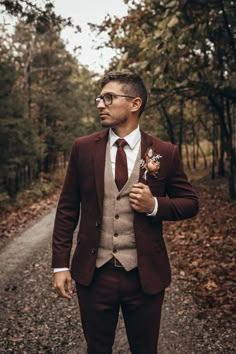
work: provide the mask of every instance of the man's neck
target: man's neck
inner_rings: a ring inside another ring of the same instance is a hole
[[[128,127],[130,128],[124,127],[115,127],[111,128],[116,135],[121,138],[123,138],[131,133],[136,129],[138,128],[138,123],[136,126]]]

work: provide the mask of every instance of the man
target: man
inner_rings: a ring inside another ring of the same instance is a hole
[[[157,350],[161,311],[165,289],[170,283],[170,267],[162,233],[162,220],[178,220],[192,217],[198,213],[198,200],[185,175],[178,153],[177,147],[144,133],[139,127],[139,118],[145,107],[147,98],[145,85],[139,76],[129,71],[107,73],[101,83],[102,89],[100,95],[96,97],[96,104],[99,111],[102,126],[108,129],[75,140],[71,153],[67,172],[57,211],[53,236],[53,251],[54,285],[60,295],[69,299],[72,295],[71,274],[76,283],[83,329],[88,349],[88,354],[111,354],[119,311],[121,307],[125,323],[130,349],[133,354],[156,354]],[[74,253],[70,272],[69,265],[73,232],[77,224],[80,219],[77,246]]]

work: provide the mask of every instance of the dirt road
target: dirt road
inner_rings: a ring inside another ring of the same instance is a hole
[[[49,354],[85,354],[85,345],[82,332],[76,295],[71,302],[57,297],[52,287],[52,276],[50,267],[51,247],[51,234],[56,210],[52,209],[32,226],[16,237],[0,252],[0,341],[0,353],[9,354],[38,354],[42,353]],[[176,280],[176,275],[174,277],[171,288],[167,290],[162,319],[161,337],[158,354],[177,354],[236,353],[233,349],[225,351],[224,344],[232,333],[226,328],[224,333],[218,333],[214,327],[214,319],[200,320],[196,319],[196,309],[191,295],[187,293],[185,282]],[[114,346],[114,354],[130,354],[128,347],[123,320],[120,318]],[[179,273],[175,269],[174,274]]]

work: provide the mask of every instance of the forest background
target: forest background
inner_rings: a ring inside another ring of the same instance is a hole
[[[199,252],[199,241],[213,233],[214,244],[206,250],[201,250],[201,260],[208,258],[200,270],[198,258],[188,264],[190,281],[203,286],[197,291],[203,295],[206,308],[221,309],[219,317],[232,314],[233,274],[232,247],[236,229],[235,221],[236,175],[236,1],[232,0],[165,0],[161,1],[149,0],[124,0],[128,7],[127,16],[120,18],[107,16],[100,25],[91,25],[91,30],[99,34],[107,33],[108,39],[104,45],[115,49],[117,55],[112,59],[109,69],[129,69],[137,72],[144,78],[149,92],[149,102],[140,123],[142,128],[154,135],[178,145],[179,151],[191,180],[198,179],[199,190],[205,198],[202,210],[202,219],[198,219],[193,236],[193,252]],[[36,202],[52,193],[60,186],[73,139],[100,129],[94,99],[99,90],[99,75],[79,63],[75,56],[68,52],[61,37],[63,26],[72,26],[71,20],[55,16],[53,4],[47,0],[44,7],[39,7],[36,2],[24,0],[0,0],[1,11],[17,18],[14,33],[10,33],[4,23],[0,27],[0,209],[3,220],[13,210],[22,208],[28,203]],[[186,256],[186,244],[183,240],[184,230],[171,250],[175,253],[175,245]],[[203,184],[199,177],[207,178],[207,184]],[[185,232],[190,224],[183,224]],[[211,273],[205,270],[210,267]]]
[[[236,56],[236,1],[159,1],[146,0],[144,1],[127,1],[129,8],[127,16],[120,18],[106,17],[100,26],[91,25],[91,29],[100,33],[107,32],[109,40],[103,45],[114,48],[117,53],[110,65],[110,69],[124,69],[128,68],[137,72],[143,77],[148,87],[150,97],[148,106],[141,122],[143,128],[162,138],[178,145],[180,154],[183,158],[189,170],[194,169],[203,164],[205,168],[210,167],[213,179],[217,175],[225,176],[228,180],[229,198],[236,199],[235,168],[236,164],[235,147]],[[0,200],[4,206],[4,201],[15,199],[18,192],[26,188],[40,178],[48,178],[63,163],[67,160],[71,144],[74,138],[91,132],[99,127],[93,96],[99,91],[97,74],[90,71],[79,63],[66,49],[61,36],[63,26],[71,25],[70,19],[62,19],[54,14],[52,4],[48,1],[44,10],[26,1],[10,1],[1,0],[2,9],[19,18],[13,34],[9,34],[6,25],[2,24],[0,30],[1,41],[0,56],[0,168]]]

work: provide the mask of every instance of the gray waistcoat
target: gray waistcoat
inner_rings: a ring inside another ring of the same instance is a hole
[[[111,164],[109,142],[106,149],[105,172],[104,197],[102,226],[100,243],[97,256],[96,266],[100,267],[110,260],[113,256],[117,258],[127,271],[137,267],[137,255],[135,239],[133,227],[133,221],[134,213],[129,202],[129,193],[133,184],[137,182],[139,178],[140,164],[140,150],[139,152],[132,172],[127,182],[119,193],[113,177]]]

